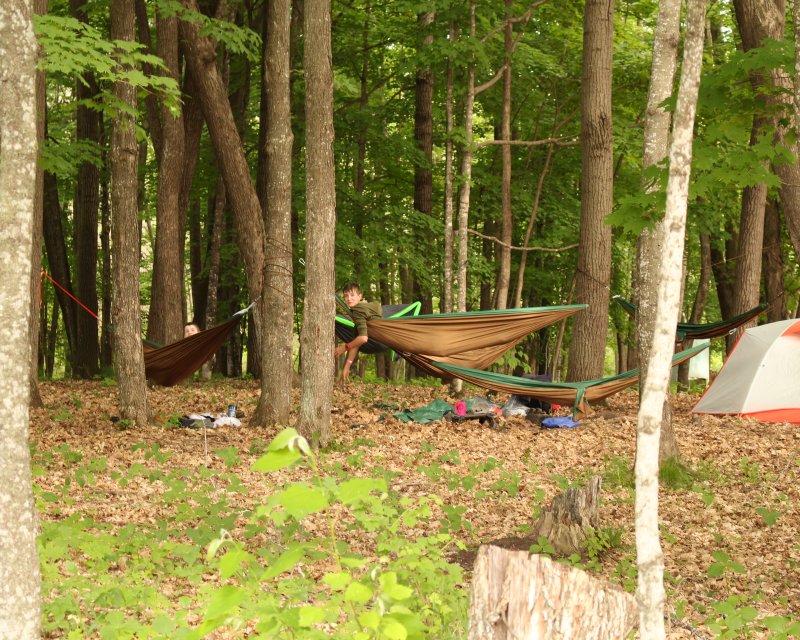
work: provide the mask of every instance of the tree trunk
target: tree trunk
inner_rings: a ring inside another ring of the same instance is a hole
[[[693,130],[702,68],[705,15],[705,0],[688,0],[683,61],[672,135],[662,251],[657,288],[656,318],[638,420],[635,471],[636,496],[635,503],[635,527],[639,581],[637,592],[639,607],[640,634],[643,640],[664,639],[664,560],[659,538],[658,520],[659,456],[662,450],[661,429],[666,396],[668,392],[675,335],[675,328],[679,315],[687,205],[692,155]]]
[[[267,174],[266,188],[262,205],[267,243],[265,253],[263,300],[264,317],[262,359],[261,396],[251,424],[289,424],[293,362],[293,272],[291,227],[292,187],[292,158],[293,138],[291,116],[290,70],[290,50],[291,0],[268,0],[264,20],[265,24],[263,84],[267,86],[265,146],[259,150],[264,156]]]
[[[43,226],[45,244],[51,276],[66,292],[59,288],[54,286],[55,293],[62,311],[69,352],[67,359],[71,362],[77,346],[77,304],[69,295],[74,295],[70,269],[64,236],[56,175],[49,172],[44,172],[44,205],[43,210],[44,222]]]
[[[48,335],[47,351],[45,358],[45,374],[46,378],[52,380],[54,367],[54,358],[56,346],[56,341],[58,330],[58,319],[60,306],[55,300],[53,304],[52,318]]]
[[[730,237],[724,241],[718,238],[711,238],[710,254],[712,266],[711,270],[714,277],[722,319],[733,317],[733,290],[735,259],[737,254],[738,236],[731,224],[726,225],[726,231]],[[721,244],[725,250],[719,248]]]
[[[304,65],[306,81],[306,236],[306,283],[301,337],[303,382],[301,403],[295,427],[301,435],[312,441],[315,447],[326,443],[330,437],[330,415],[333,380],[331,366],[333,360],[334,330],[332,318],[335,313],[334,300],[334,252],[336,203],[333,142],[333,79],[331,41],[331,0],[308,0],[305,4],[304,28],[305,40]]]
[[[262,293],[265,235],[261,209],[255,189],[223,81],[216,63],[216,51],[209,37],[199,35],[199,24],[182,21],[180,25],[181,38],[184,42],[186,59],[196,83],[205,119],[222,175],[233,214],[233,219],[251,301],[257,300]],[[262,322],[260,304],[253,308],[257,343],[261,344],[260,337]],[[191,10],[199,13],[196,0],[183,0],[183,4]]]
[[[496,309],[506,309],[510,282],[511,254],[510,247],[513,235],[513,216],[511,206],[511,187],[512,161],[511,144],[505,144],[502,148],[502,180],[501,185],[502,219],[501,240],[506,246],[500,245],[499,250],[500,254],[498,279],[496,290]],[[513,26],[509,21],[505,28],[505,66],[503,84],[502,119],[502,139],[508,143],[511,139],[511,56],[513,44]],[[511,9],[513,5],[513,0],[505,0],[506,11],[505,16],[507,22],[511,17]]]
[[[220,272],[220,255],[224,222],[224,212],[226,200],[226,187],[221,175],[217,177],[217,190],[214,202],[213,226],[211,233],[212,237],[207,259],[208,269],[208,274],[206,298],[206,316],[204,320],[205,330],[216,326],[217,318],[218,287]],[[213,358],[202,365],[200,377],[204,380],[211,380],[214,362]]]
[[[129,420],[138,428],[145,427],[151,415],[148,402],[141,335],[138,246],[139,240],[138,207],[138,177],[137,164],[138,152],[133,119],[127,113],[122,112],[112,122],[110,157],[113,255],[113,322],[115,329],[116,368],[119,386],[119,407],[121,420]],[[110,12],[111,18],[110,39],[133,42],[135,36],[133,3],[129,0],[112,0]],[[135,112],[137,108],[137,90],[130,83],[114,82],[113,91],[115,98]]]
[[[608,292],[611,270],[612,228],[604,223],[613,206],[613,172],[614,168],[612,118],[612,76],[614,4],[612,0],[589,0],[586,4],[584,19],[582,88],[581,93],[581,115],[582,178],[577,290],[578,300],[592,306],[575,316],[573,338],[569,361],[567,382],[601,378],[603,374],[608,318]]]
[[[160,115],[162,130],[162,143],[160,151],[157,155],[158,173],[156,212],[156,228],[150,309],[148,321],[147,338],[161,344],[171,344],[183,337],[183,315],[181,303],[183,295],[183,261],[185,238],[185,223],[182,228],[179,204],[184,178],[184,158],[185,134],[183,118],[180,113],[175,118],[162,100],[160,107]],[[178,17],[157,10],[157,53],[164,63],[162,74],[179,84]]]
[[[434,76],[430,66],[417,70],[416,74],[415,109],[414,119],[415,125],[414,138],[418,148],[425,157],[424,165],[415,164],[414,172],[414,209],[428,216],[433,216],[433,173],[432,169],[433,153],[433,106]],[[429,279],[422,279],[418,273],[415,280],[422,305],[421,314],[429,314],[433,312],[432,294],[430,290]],[[433,35],[429,33],[435,14],[431,12],[418,15],[418,23],[421,34],[426,34],[420,46],[421,50],[433,44]],[[433,268],[430,259],[433,248],[429,234],[423,231],[419,239],[419,245],[426,258],[429,274]]]
[[[198,199],[193,199],[189,205],[188,222],[190,241],[190,272],[193,303],[193,315],[192,320],[204,331],[207,312],[208,272],[203,275],[204,266],[203,259],[203,250],[207,245],[206,257],[207,261],[210,250],[210,243],[207,239],[208,233],[211,229],[213,215],[208,215],[204,234],[204,228],[202,224],[202,215],[200,211],[200,204]]]
[[[585,488],[574,487],[554,497],[550,506],[543,508],[536,523],[532,527],[531,538],[545,537],[558,553],[566,555],[575,554],[586,556],[586,543],[591,532],[600,528],[599,509],[602,478],[595,475],[587,481]]]
[[[101,184],[101,238],[102,260],[102,323],[100,345],[100,361],[101,367],[113,367],[113,359],[111,333],[108,328],[111,324],[111,311],[112,297],[110,241],[110,210],[108,177],[106,173]],[[101,115],[101,130],[102,164],[107,168],[107,144],[106,126]]]
[[[41,600],[40,573],[35,530],[36,512],[32,490],[29,433],[30,368],[31,364],[29,340],[20,338],[28,334],[31,305],[31,261],[36,184],[37,136],[37,71],[38,47],[33,28],[33,2],[29,0],[8,0],[0,4],[0,99],[0,139],[2,143],[0,169],[0,244],[5,248],[13,247],[16,259],[0,259],[0,349],[3,365],[0,369],[0,390],[3,400],[0,418],[0,542],[4,547],[0,564],[0,631],[5,637],[26,640],[39,639],[41,629]]]
[[[704,233],[700,233],[701,265],[700,276],[691,314],[688,322],[692,324],[697,324],[701,323],[707,300],[710,288],[711,266],[710,239],[708,235]],[[678,370],[678,380],[679,388],[681,387],[688,392],[689,388],[689,361],[680,364]],[[685,346],[687,349],[693,347],[693,341],[688,340]]]
[[[634,597],[616,585],[593,578],[589,573],[552,560],[544,556],[521,551],[511,551],[494,546],[482,545],[479,549],[473,572],[467,640],[614,640],[627,637],[637,620],[637,605]]]
[[[468,230],[470,198],[473,149],[473,118],[475,95],[475,64],[473,55],[467,70],[467,85],[464,122],[465,132],[465,139],[462,160],[461,173],[463,182],[460,188],[460,195],[458,213],[458,241],[457,288],[456,311],[461,312],[466,311],[468,246],[469,237]],[[475,14],[476,4],[475,0],[470,0],[470,37],[474,40],[476,31],[476,21]]]
[[[76,275],[75,282],[78,298],[90,311],[79,310],[77,317],[77,342],[72,361],[73,375],[78,378],[90,379],[99,372],[99,353],[97,313],[98,309],[97,287],[99,182],[99,168],[85,160],[79,167],[73,211],[75,230]],[[79,103],[76,112],[76,139],[78,143],[99,144],[99,112]],[[98,89],[92,72],[88,72],[76,81],[76,97],[78,101],[91,100],[97,95]],[[87,0],[70,0],[70,9],[73,17],[88,24],[88,17],[85,11]]]
[[[443,312],[448,313],[453,312],[453,256],[454,252],[453,209],[453,185],[454,181],[453,158],[453,144],[452,133],[454,124],[453,111],[453,85],[454,63],[453,58],[449,58],[447,68],[446,103],[445,107],[446,113],[445,172],[445,190],[444,213],[445,221],[443,283]],[[449,37],[450,42],[455,43],[457,35],[452,18],[450,22]]]
[[[44,172],[37,162],[35,177],[35,189],[33,215],[33,227],[30,282],[30,312],[28,334],[30,349],[30,407],[41,409],[44,405],[40,395],[38,383],[40,330],[39,313],[39,291],[41,276],[44,196]],[[35,97],[37,146],[41,146],[45,140],[46,117],[46,73],[38,69],[36,73]],[[34,0],[33,8],[36,15],[46,15],[48,8],[48,0]],[[38,56],[43,55],[40,47]]]
[[[763,250],[763,261],[764,287],[767,303],[771,305],[767,311],[768,322],[777,322],[788,318],[787,304],[785,295],[784,274],[782,247],[781,221],[777,201],[771,197],[766,204],[764,225]]]

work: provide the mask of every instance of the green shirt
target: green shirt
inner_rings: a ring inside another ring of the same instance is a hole
[[[351,314],[353,318],[357,336],[368,336],[366,321],[382,317],[382,305],[378,302],[370,302],[362,301],[350,309]]]

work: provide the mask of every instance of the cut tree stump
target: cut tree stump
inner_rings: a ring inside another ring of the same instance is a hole
[[[625,638],[638,620],[638,606],[633,595],[610,583],[593,578],[586,572],[542,556],[520,551],[509,551],[498,547],[485,545],[479,548],[473,572],[468,635],[466,640],[613,640]]]
[[[599,529],[599,502],[602,480],[601,476],[592,476],[584,488],[570,488],[565,492],[554,497],[550,506],[544,508],[532,529],[532,536],[536,538],[544,536],[558,553],[569,555],[574,554],[585,555],[586,549],[584,544],[588,538],[587,529]]]

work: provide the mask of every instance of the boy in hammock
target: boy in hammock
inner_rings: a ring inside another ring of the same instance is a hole
[[[348,351],[347,358],[341,374],[341,380],[349,380],[350,368],[357,356],[360,347],[368,341],[367,321],[382,317],[382,305],[378,302],[370,302],[362,301],[362,293],[360,287],[354,283],[350,283],[343,288],[343,298],[349,308],[354,321],[356,336],[350,343],[338,346],[333,354],[337,357]]]

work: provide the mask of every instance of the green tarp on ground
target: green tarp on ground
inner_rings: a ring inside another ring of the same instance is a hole
[[[428,405],[413,410],[407,409],[391,414],[395,418],[404,423],[413,422],[417,422],[421,424],[425,424],[436,421],[442,420],[444,415],[449,412],[455,413],[454,407],[445,401],[437,399]],[[470,398],[465,401],[467,414],[470,413],[473,405],[480,398]],[[388,414],[384,413],[378,420],[384,420]]]

